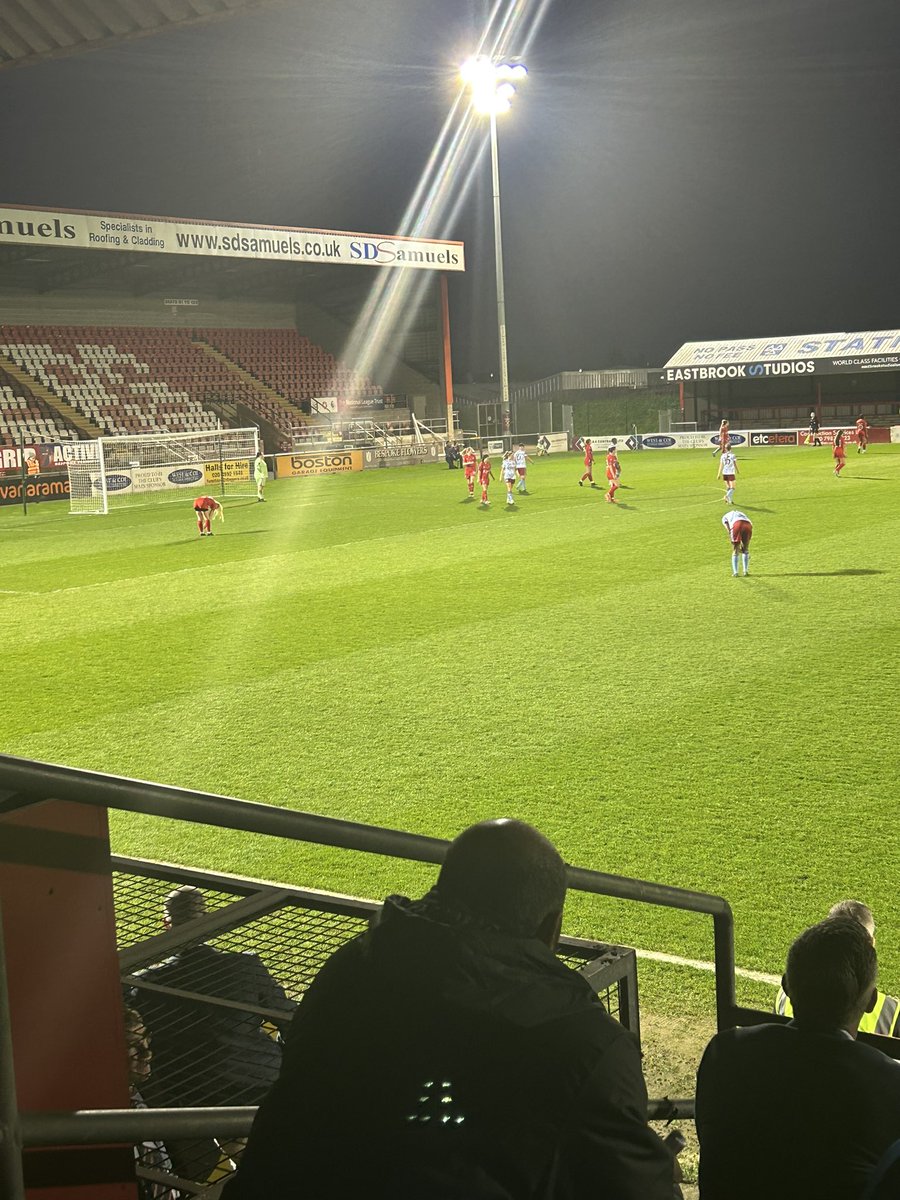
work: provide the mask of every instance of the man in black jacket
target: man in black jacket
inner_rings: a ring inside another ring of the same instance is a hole
[[[856,919],[831,917],[801,934],[789,950],[784,986],[796,1013],[792,1022],[723,1031],[713,1038],[705,1052],[697,1078],[696,1116],[700,1147],[700,1194],[705,1200],[859,1200],[880,1157],[900,1135],[900,1065],[873,1047],[855,1040],[860,1017],[876,1003],[876,951],[869,933]]]
[[[452,842],[435,888],[419,902],[390,896],[377,926],[339,950],[324,966],[303,999],[289,1033],[281,1076],[260,1109],[238,1175],[223,1193],[228,1200],[389,1200],[579,1200],[589,1196],[617,1200],[672,1200],[674,1160],[646,1122],[646,1093],[636,1041],[605,1010],[586,982],[554,956],[566,888],[564,863],[553,846],[532,827],[507,819],[472,826]]]
[[[296,1008],[256,953],[225,951],[199,942],[186,946],[164,962],[134,975],[132,1001],[143,1017],[153,1056],[153,1071],[143,1089],[144,1098],[152,1107],[172,1107],[254,1105],[261,1101],[278,1076],[283,1052],[276,1031],[287,1029]],[[190,1178],[205,1180],[218,1162],[220,1153],[213,1143],[170,1140],[169,1147],[178,1172]],[[205,898],[199,888],[184,886],[167,895],[164,906],[166,927],[181,927],[205,914]]]

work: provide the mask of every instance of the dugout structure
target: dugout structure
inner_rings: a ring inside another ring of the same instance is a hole
[[[205,491],[238,496],[254,494],[253,463],[259,449],[259,436],[256,427],[173,434],[152,434],[122,437],[107,437],[81,442],[69,448],[71,455],[67,462],[71,514],[107,515],[112,508],[132,507],[180,499],[185,492],[197,494]]]

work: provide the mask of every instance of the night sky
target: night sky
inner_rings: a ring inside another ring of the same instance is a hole
[[[898,226],[900,171],[900,3],[888,0],[554,0],[528,39],[524,23],[505,51],[525,56],[531,73],[500,127],[500,148],[510,372],[516,382],[561,370],[619,365],[661,365],[685,340],[895,327],[900,324]],[[455,96],[458,64],[476,47],[489,6],[473,0],[332,0],[285,5],[204,28],[169,32],[107,50],[0,72],[4,165],[0,202],[358,230],[373,233],[408,232],[403,215]],[[455,377],[484,378],[497,367],[489,159],[483,150],[470,175],[463,162],[444,186],[447,203],[425,214],[423,233],[465,240],[469,271],[451,285]],[[541,5],[520,3],[535,22]]]

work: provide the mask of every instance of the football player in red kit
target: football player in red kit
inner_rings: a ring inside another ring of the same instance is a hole
[[[840,477],[840,473],[844,468],[845,464],[845,453],[844,434],[843,430],[839,429],[835,431],[833,444],[834,472],[835,477]]]
[[[474,448],[467,446],[464,450],[462,456],[463,467],[469,496],[474,498],[474,486],[477,469],[477,456]]]
[[[489,482],[493,477],[490,460],[488,456],[484,455],[481,460],[478,470],[478,476],[481,487],[481,506],[489,506],[488,494]]]
[[[587,439],[584,444],[584,459],[585,471],[579,481],[579,486],[583,486],[585,480],[589,480],[591,488],[595,486],[592,475],[592,470],[594,454],[591,440]]]
[[[199,532],[200,536],[212,536],[211,519],[215,517],[224,521],[224,512],[220,503],[211,496],[199,496],[193,503],[193,508],[196,514]]]
[[[869,425],[866,419],[862,415],[856,419],[856,431],[857,453],[863,453],[867,451]]]
[[[608,450],[606,458],[606,477],[609,482],[609,488],[606,494],[605,498],[607,502],[616,503],[615,497],[615,493],[619,485],[618,478],[619,480],[620,469],[615,446],[611,445]]]

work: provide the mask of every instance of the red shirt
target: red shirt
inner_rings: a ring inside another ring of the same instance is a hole
[[[586,443],[585,448],[585,456],[584,461],[586,466],[592,465],[594,455],[592,445]]]
[[[219,507],[218,503],[214,498],[207,496],[202,496],[195,499],[193,506],[195,510],[213,510]]]
[[[474,450],[468,449],[463,452],[462,459],[466,472],[472,472],[475,470],[477,463],[477,457]]]
[[[491,461],[486,459],[481,461],[479,468],[479,480],[483,485],[487,485],[489,481],[491,469]]]
[[[863,433],[867,432],[868,426],[868,422],[862,417],[856,420],[856,427],[858,432]]]
[[[606,463],[607,473],[615,474],[617,462],[617,454],[613,451],[609,451],[606,457]]]

